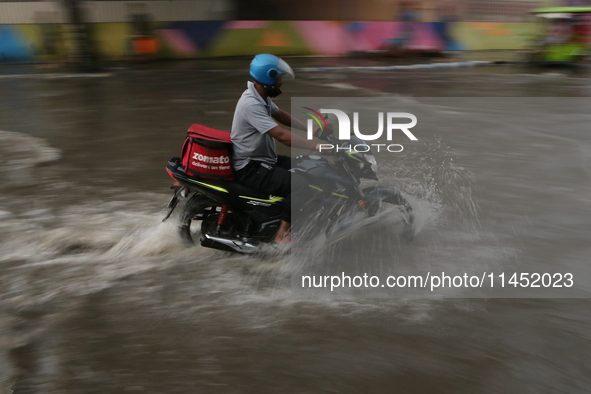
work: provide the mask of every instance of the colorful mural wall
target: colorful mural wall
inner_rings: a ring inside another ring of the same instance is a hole
[[[524,48],[527,44],[526,37],[535,32],[538,26],[530,23],[456,22],[341,22],[319,21],[181,21],[177,22],[152,22],[150,31],[139,37],[132,23],[97,23],[89,25],[88,29],[95,54],[102,60],[117,60],[128,59],[136,54],[139,48],[149,48],[154,57],[169,59],[252,55],[263,52],[271,52],[278,55],[303,55],[336,56],[393,48],[423,51],[459,50],[514,49]],[[67,37],[67,25],[0,25],[0,62],[42,62],[58,58],[67,59],[69,48],[64,42]]]

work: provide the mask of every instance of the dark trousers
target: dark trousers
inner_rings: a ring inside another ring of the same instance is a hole
[[[271,195],[284,197],[284,203],[282,215],[282,219],[287,222],[291,223],[292,193],[292,180],[296,189],[307,188],[307,184],[302,177],[289,171],[291,167],[291,158],[286,156],[279,156],[276,165],[274,166],[252,160],[243,168],[235,172],[236,177],[239,182],[247,186]]]

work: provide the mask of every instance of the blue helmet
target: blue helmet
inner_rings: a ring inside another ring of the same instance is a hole
[[[273,85],[278,78],[286,76],[291,78],[295,78],[294,72],[286,62],[278,57],[270,54],[258,54],[252,61],[250,67],[250,75],[258,82],[264,85]]]

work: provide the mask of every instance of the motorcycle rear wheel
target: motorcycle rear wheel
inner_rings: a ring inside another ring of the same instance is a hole
[[[216,211],[219,204],[212,200],[196,192],[186,203],[181,214],[181,223],[179,227],[180,236],[185,243],[190,244],[195,244],[191,232],[191,225],[196,220],[203,220],[207,215],[206,211],[210,210],[210,215],[214,215],[212,208]]]

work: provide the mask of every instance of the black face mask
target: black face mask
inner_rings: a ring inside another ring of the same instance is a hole
[[[276,97],[282,93],[282,91],[280,88],[276,87],[273,85],[263,85],[263,87],[268,95],[268,96],[272,98]]]

